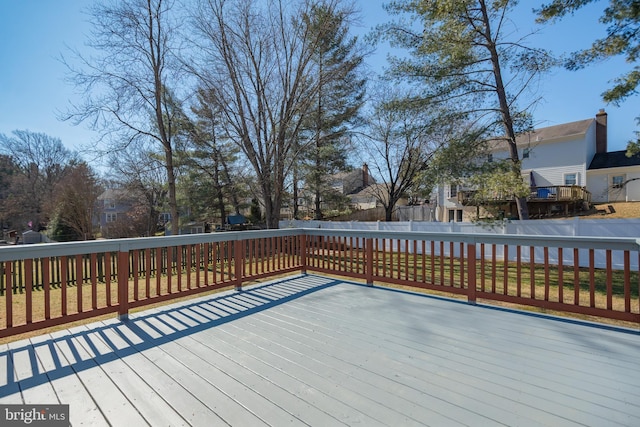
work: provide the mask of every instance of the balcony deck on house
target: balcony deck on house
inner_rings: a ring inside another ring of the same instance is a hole
[[[640,332],[480,305],[394,289],[360,284],[320,275],[298,275],[244,288],[242,292],[228,291],[133,314],[125,322],[114,319],[72,328],[0,346],[0,403],[69,403],[71,425],[105,425],[282,426],[286,425],[435,426],[463,425],[474,426],[639,426],[640,418]]]
[[[564,185],[566,186],[557,186],[531,187],[529,195],[526,198],[531,219],[551,217],[560,215],[567,216],[571,213],[576,213],[585,210],[591,203],[591,193],[584,187]],[[497,194],[493,197],[480,200],[476,198],[477,191],[473,190],[466,190],[457,192],[457,202],[465,206],[494,205],[504,205],[511,206],[510,210],[515,209],[515,202],[513,195]]]
[[[561,186],[541,186],[531,187],[529,195],[526,197],[528,202],[544,202],[548,203],[567,202],[585,202],[589,203],[591,200],[591,193],[584,187],[567,185]],[[474,197],[478,191],[472,190],[462,190],[457,193],[458,202],[465,205],[475,203]],[[513,200],[513,195],[497,194],[492,199],[484,200],[482,202],[507,202]]]

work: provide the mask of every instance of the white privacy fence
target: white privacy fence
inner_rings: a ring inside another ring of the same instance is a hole
[[[640,218],[634,219],[581,219],[577,218],[566,220],[545,220],[511,221],[498,222],[490,226],[485,226],[467,222],[437,222],[415,221],[389,222],[363,222],[353,221],[341,222],[308,220],[286,220],[280,221],[280,228],[313,228],[381,231],[411,231],[445,233],[450,232],[481,234],[487,233],[525,235],[587,236],[606,237],[633,237],[640,238]]]
[[[422,244],[414,245],[411,240],[439,241],[444,237],[445,244],[439,243],[433,247],[433,252],[437,255],[443,254],[447,256],[453,251],[454,256],[459,256],[462,245],[455,243],[477,238],[476,253],[478,257],[494,258],[501,260],[517,261],[519,245],[521,262],[531,262],[531,248],[533,248],[533,263],[543,263],[546,256],[550,264],[558,265],[562,253],[563,264],[573,264],[576,254],[580,265],[588,268],[590,256],[594,256],[596,268],[605,268],[608,256],[614,269],[624,269],[624,252],[616,249],[615,238],[632,238],[640,241],[640,219],[615,219],[587,220],[578,218],[567,220],[547,220],[513,221],[494,224],[490,227],[471,223],[450,223],[409,221],[405,222],[342,222],[320,221],[280,221],[280,228],[304,228],[308,229],[333,230],[369,231],[378,236],[378,232],[396,232],[407,237],[393,236],[383,239],[378,238],[379,248],[383,243],[387,250],[407,250],[411,252],[422,253]],[[639,262],[637,253],[630,256],[630,267],[637,271]],[[424,246],[425,253],[431,254],[432,246],[428,244]],[[518,240],[513,237],[522,236]]]

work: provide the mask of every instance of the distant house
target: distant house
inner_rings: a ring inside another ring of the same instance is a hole
[[[381,184],[373,184],[366,187],[355,193],[348,195],[351,201],[351,205],[358,210],[363,210],[376,208],[378,205],[378,198],[376,197],[376,193],[372,187],[376,187]]]
[[[375,183],[375,179],[371,176],[368,166],[365,162],[361,169],[355,169],[349,172],[343,172],[335,174],[331,177],[331,187],[341,194],[346,195],[354,194],[359,192],[370,185]]]
[[[143,197],[122,189],[106,189],[98,198],[99,205],[97,211],[99,215],[98,220],[100,229],[104,237],[111,237],[131,234],[136,235],[146,235],[151,231],[155,230],[157,226],[165,227],[165,235],[171,235],[170,223],[172,215],[168,212],[160,212],[156,218],[151,219],[139,212],[135,215],[134,211],[139,210]],[[192,221],[183,224],[179,230],[179,234],[193,234],[206,232],[209,228],[205,222]],[[186,218],[191,217],[191,209],[183,208],[179,213]],[[155,222],[150,226],[149,221]]]
[[[205,222],[199,221],[194,221],[184,224],[180,227],[180,235],[187,234],[200,234],[210,230],[208,226]]]
[[[620,151],[601,153],[596,153],[587,170],[587,187],[592,195],[592,201],[596,203],[640,201],[640,156],[626,157],[626,151]]]
[[[336,173],[330,176],[328,182],[329,187],[335,192],[333,195],[329,194],[326,200],[322,201],[322,209],[331,209],[338,199],[343,206],[347,198],[350,200],[351,205],[359,209],[368,209],[375,206],[375,199],[364,190],[371,185],[375,184],[375,180],[369,171],[368,165],[364,163],[362,168],[349,171]],[[297,203],[299,211],[304,215],[311,217],[315,209],[315,194],[308,187],[304,186],[299,190]],[[281,212],[283,217],[291,217],[292,211],[288,205],[284,204]]]
[[[104,230],[109,224],[117,222],[119,218],[125,219],[123,218],[131,209],[135,201],[127,191],[120,189],[106,189],[98,198],[99,205],[97,211],[99,213],[98,224],[101,230]]]
[[[344,172],[333,175],[332,180],[332,187],[341,194],[347,196],[350,200],[351,206],[356,209],[361,210],[377,208],[378,203],[374,189],[378,185],[369,170],[368,164],[364,163],[361,169],[355,169],[349,172]]]
[[[593,118],[543,128],[518,136],[517,141],[518,153],[521,160],[522,178],[532,187],[532,193],[528,200],[530,213],[536,210],[557,211],[568,209],[569,204],[602,203],[617,201],[640,201],[640,157],[627,158],[624,151],[607,152],[607,113],[602,109]],[[436,198],[438,207],[436,217],[441,221],[466,221],[476,216],[477,208],[466,204],[464,194],[472,190],[461,185],[445,184],[438,186]],[[509,158],[507,142],[501,141],[495,143],[491,148],[486,161]]]

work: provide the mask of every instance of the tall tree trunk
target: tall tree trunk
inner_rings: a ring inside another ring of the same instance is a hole
[[[156,123],[160,141],[163,146],[165,154],[165,166],[167,173],[169,196],[169,202],[171,217],[171,234],[175,235],[179,234],[179,217],[176,192],[176,185],[173,156],[171,120],[164,115],[170,113],[164,109],[168,96],[167,89],[164,85],[162,71],[164,67],[164,55],[167,53],[162,50],[161,38],[163,35],[163,29],[159,18],[154,13],[152,5],[150,0],[148,0],[147,6],[149,14],[148,36],[149,50],[149,60],[152,66],[154,77],[154,106]],[[157,6],[159,11],[161,7],[161,1]]]
[[[298,172],[297,166],[296,168],[295,164],[292,171],[293,185],[292,189],[293,193],[293,218],[297,220],[299,217],[299,208],[298,203],[299,195]]]
[[[385,206],[385,220],[386,222],[390,222],[392,221],[393,205],[387,205],[389,206]]]
[[[315,197],[315,207],[314,220],[320,220],[324,217],[321,209],[322,205],[322,191],[321,187],[323,177],[321,172],[322,168],[320,157],[321,145],[322,121],[322,98],[323,90],[322,86],[323,72],[323,59],[321,54],[318,63],[319,70],[318,75],[319,80],[317,96],[317,102],[315,138],[315,168],[314,175]]]
[[[520,161],[517,149],[515,131],[504,84],[501,73],[501,68],[496,45],[491,36],[492,33],[486,4],[484,0],[480,0],[481,7],[485,26],[485,37],[487,41],[487,47],[490,52],[493,71],[500,108],[500,112],[508,143],[512,172],[517,176],[521,175]],[[526,197],[516,197],[516,204],[520,221],[529,219],[528,207]]]
[[[172,152],[170,145],[169,144],[168,150],[165,146],[165,165],[167,173],[169,197],[169,202],[171,217],[171,234],[175,235],[179,234],[179,217],[176,193],[176,186]]]
[[[223,186],[220,180],[220,173],[219,166],[220,154],[216,151],[215,153],[214,180],[216,191],[217,192],[216,196],[219,206],[219,211],[221,220],[221,224],[224,224],[226,219],[226,213],[224,199],[223,190]]]

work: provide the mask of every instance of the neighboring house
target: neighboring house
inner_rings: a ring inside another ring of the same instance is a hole
[[[375,194],[375,189],[381,184],[376,184],[376,181],[370,173],[367,163],[364,163],[361,169],[356,169],[350,172],[339,173],[333,176],[331,185],[337,191],[344,195],[348,196],[352,207],[359,210],[363,210],[376,208],[378,204]]]
[[[121,226],[119,227],[132,228],[131,216],[127,216],[133,213],[134,207],[140,204],[141,197],[136,199],[134,194],[128,191],[120,189],[107,189],[98,197],[99,209],[96,210],[99,212],[98,224],[101,230],[106,237],[113,233],[113,227]],[[185,224],[179,229],[179,234],[188,234],[203,233],[208,228],[204,222],[197,222],[193,221]],[[160,212],[157,218],[157,225],[165,227],[165,234],[170,235],[172,230],[167,226],[171,221],[171,214],[168,212]],[[185,218],[191,217],[191,210],[188,208],[182,208],[179,213]],[[118,229],[116,233],[122,233],[122,229]],[[144,223],[145,229],[148,224]]]
[[[587,172],[587,187],[592,195],[592,201],[595,203],[640,201],[640,156],[636,155],[630,158],[626,156],[626,150],[606,153],[597,153],[591,162]]]
[[[465,206],[458,198],[458,191],[466,190],[466,188],[459,185],[451,184],[443,184],[435,188],[433,197],[435,209],[435,220],[442,222],[458,222],[469,221],[476,217],[476,208],[469,206]]]
[[[373,183],[356,193],[348,195],[351,200],[351,203],[353,207],[360,210],[367,209],[371,209],[383,206],[383,203],[388,205],[389,199],[389,190],[386,183]],[[408,202],[407,198],[403,197],[396,202],[395,206],[406,206]]]
[[[374,208],[378,207],[379,203],[377,195],[380,191],[384,191],[383,184],[371,184],[357,192],[348,195],[351,201],[351,205],[358,210],[374,209]]]
[[[204,222],[193,221],[183,225],[180,228],[180,235],[188,234],[200,234],[210,230],[209,226]]]
[[[368,165],[364,163],[361,169],[357,169],[347,172],[340,172],[331,176],[329,180],[329,186],[337,193],[343,196],[347,196],[351,201],[352,206],[360,210],[374,208],[376,207],[376,199],[367,190],[371,185],[375,184],[375,180],[369,171]],[[304,187],[299,190],[298,209],[303,216],[312,216],[315,208],[315,195],[308,188]],[[282,215],[283,218],[292,217],[292,210],[287,206],[283,206]],[[323,205],[323,210],[327,207]]]
[[[518,136],[517,143],[523,178],[532,188],[532,195],[529,199],[530,212],[533,203],[540,209],[543,196],[549,198],[543,201],[548,204],[549,209],[564,209],[569,205],[561,206],[554,203],[553,195],[559,201],[564,191],[579,195],[580,202],[603,203],[617,201],[640,201],[640,178],[640,161],[640,157],[627,158],[624,151],[607,152],[607,113],[601,109],[594,118],[543,128]],[[459,193],[469,189],[463,187],[444,184],[437,189],[437,218],[441,221],[466,221],[476,217],[477,207],[463,205]],[[505,142],[498,142],[491,149],[486,161],[508,158],[508,149]]]
[[[102,231],[109,223],[114,223],[121,217],[128,213],[133,205],[133,201],[130,197],[127,191],[119,189],[106,189],[98,198],[99,205],[97,212],[99,213],[98,224]]]
[[[348,195],[357,193],[375,182],[375,180],[369,172],[368,164],[364,163],[361,169],[356,169],[350,172],[344,172],[338,173],[332,176],[330,184],[336,191],[344,195]]]

